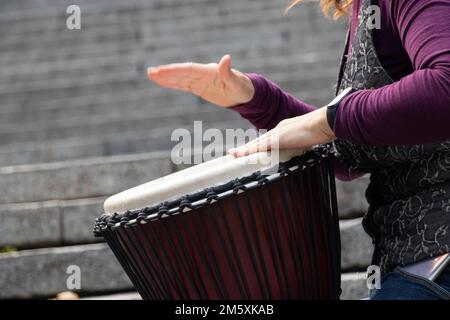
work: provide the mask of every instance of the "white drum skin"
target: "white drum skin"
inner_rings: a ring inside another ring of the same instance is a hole
[[[280,162],[284,162],[289,160],[296,156],[304,155],[305,149],[291,149],[287,150],[278,150],[271,152],[261,152],[238,158],[229,155],[205,162],[140,185],[124,191],[110,197],[104,202],[104,209],[106,214],[120,213],[130,210],[138,209],[154,205],[166,201],[210,187],[216,186],[234,179],[246,176],[258,171],[270,168]]]

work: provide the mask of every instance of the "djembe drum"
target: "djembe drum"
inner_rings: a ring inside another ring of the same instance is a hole
[[[330,159],[331,147],[326,145],[305,152],[298,150],[281,151],[279,155],[280,163],[274,167],[266,166],[270,153],[260,153],[240,158],[227,156],[200,164],[139,186],[110,197],[105,203],[105,214],[97,219],[94,234],[104,237],[134,285],[144,299],[338,299],[340,292],[340,245],[333,166]]]

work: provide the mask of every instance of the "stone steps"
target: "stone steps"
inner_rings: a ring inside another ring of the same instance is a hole
[[[191,0],[187,6],[179,5],[172,12],[168,7],[154,8],[150,2],[149,5],[128,3],[123,6],[111,5],[100,7],[95,10],[89,5],[81,5],[84,25],[94,31],[101,33],[103,26],[113,30],[117,27],[126,27],[135,24],[143,24],[153,21],[159,25],[164,25],[179,19],[191,20],[189,26],[193,29],[203,26],[207,27],[228,22],[242,23],[249,20],[256,20],[262,13],[269,16],[281,17],[286,4],[280,1],[262,2],[249,1],[245,2],[229,1],[232,5],[204,2],[193,3]],[[65,5],[61,5],[55,10],[47,9],[46,24],[42,23],[42,18],[26,17],[21,13],[22,19],[8,19],[7,15],[0,14],[0,25],[5,24],[14,27],[15,32],[29,40],[34,40],[33,36],[43,31],[50,35],[58,34],[61,30],[60,26],[65,27]],[[168,28],[149,30],[153,34],[169,33],[180,28],[181,23],[168,25]],[[284,20],[296,15],[306,15],[305,11],[294,11]],[[278,22],[283,21],[279,18]]]
[[[65,126],[44,128],[38,128],[31,127],[27,130],[17,126],[16,130],[1,133],[2,137],[2,143],[10,144],[15,142],[40,141],[49,141],[59,139],[78,137],[95,137],[99,135],[114,134],[124,132],[156,129],[159,128],[177,128],[191,126],[194,121],[215,122],[220,119],[225,121],[239,118],[238,114],[217,108],[213,108],[206,106],[190,112],[183,110],[181,114],[177,113],[168,114],[162,109],[163,116],[158,117],[157,112],[152,112],[151,108],[148,111],[132,113],[127,119],[120,119],[120,118],[108,120],[108,116],[102,116],[94,117],[85,122],[66,122]]]
[[[112,126],[129,121],[146,118],[148,121],[148,128],[152,128],[159,123],[165,118],[174,119],[181,116],[198,116],[200,110],[209,113],[216,113],[219,111],[224,114],[223,109],[215,107],[209,108],[177,106],[162,108],[153,108],[142,104],[143,101],[136,101],[136,103],[124,103],[121,109],[117,110],[104,110],[103,112],[68,117],[63,117],[51,120],[45,119],[38,121],[33,121],[21,123],[19,128],[16,124],[4,124],[0,129],[0,134],[12,134],[29,132],[33,134],[44,131],[62,131],[80,127],[85,130],[85,126],[100,126],[105,123],[111,123]]]
[[[224,46],[202,54],[197,51],[197,56],[181,55],[172,58],[166,53],[161,54],[165,59],[158,59],[152,54],[147,54],[153,59],[135,58],[129,55],[124,59],[115,60],[117,64],[129,64],[128,68],[123,67],[124,70],[103,72],[103,70],[89,69],[89,64],[86,60],[86,71],[81,75],[76,73],[72,75],[70,70],[59,72],[62,77],[53,77],[44,82],[41,77],[48,77],[48,72],[34,78],[26,75],[16,75],[15,78],[5,77],[0,85],[0,96],[5,103],[14,103],[17,99],[16,95],[20,93],[21,97],[19,101],[23,103],[27,101],[27,97],[31,96],[38,100],[60,97],[71,97],[93,93],[93,84],[100,92],[117,90],[121,88],[130,89],[136,86],[149,86],[146,81],[146,66],[167,63],[175,61],[192,61],[206,62],[217,61],[222,55],[228,51]],[[293,76],[306,79],[317,78],[318,74],[327,75],[332,78],[336,77],[333,73],[338,66],[339,56],[335,55],[332,61],[318,61],[319,64],[324,64],[321,69],[316,69],[314,73],[302,73],[303,62],[297,53],[286,53],[277,60],[268,61],[262,58],[260,53],[251,53],[251,49],[243,49],[239,52],[237,51],[231,52],[240,69],[249,72],[262,72],[271,77],[278,76],[285,82]],[[283,68],[276,69],[277,64],[285,68],[291,66],[290,73],[283,72]],[[307,57],[311,57],[313,51],[303,52]],[[283,56],[288,57],[283,62]],[[275,74],[270,70],[277,70]],[[328,67],[332,64],[332,68]]]
[[[132,111],[141,112],[145,110],[164,109],[185,106],[187,113],[193,106],[206,105],[207,103],[190,94],[166,90],[152,90],[147,87],[140,85],[135,88],[123,90],[116,92],[98,92],[98,94],[88,94],[71,98],[56,97],[36,103],[36,108],[32,108],[33,101],[16,102],[3,105],[0,111],[0,122],[3,128],[13,127],[19,123],[23,125],[36,125],[67,121],[76,118],[83,122],[83,118],[111,113],[127,115]],[[289,88],[289,92],[311,104],[320,101],[324,103],[333,94],[331,89],[335,79],[326,73],[318,79],[313,82],[313,78],[298,78],[285,80],[273,73],[269,78],[283,88]],[[305,87],[297,87],[302,84]],[[146,82],[148,86],[153,85]],[[267,73],[262,72],[265,76]]]
[[[11,203],[32,202],[50,200],[59,200],[76,199],[100,196],[113,194],[136,185],[168,174],[174,170],[170,158],[170,153],[165,151],[131,155],[127,155],[49,163],[6,167],[0,168],[0,187],[3,191],[0,195],[0,203]]]
[[[346,273],[342,274],[341,279],[341,285],[342,293],[340,297],[341,300],[357,300],[366,299],[368,296],[368,290],[366,282],[365,273],[361,272],[353,272],[351,273]]]
[[[181,169],[170,162],[171,134],[174,128],[192,129],[193,120],[203,120],[204,128],[248,128],[250,124],[233,112],[214,107],[189,94],[159,88],[146,80],[146,66],[182,61],[215,62],[225,53],[233,54],[234,68],[247,72],[261,73],[288,91],[313,105],[320,106],[331,100],[345,31],[345,23],[336,24],[321,18],[317,4],[306,3],[283,17],[282,13],[288,3],[284,0],[269,1],[153,0],[77,0],[82,9],[82,31],[70,31],[65,29],[66,7],[74,2],[67,0],[8,0],[0,3],[0,149],[0,248],[7,246],[18,248],[17,252],[0,254],[0,298],[53,298],[57,292],[66,291],[67,269],[68,265],[78,265],[82,271],[82,296],[103,299],[139,299],[136,294],[121,294],[134,290],[109,248],[92,234],[93,220],[102,213],[102,204],[107,196]],[[342,234],[343,298],[363,298],[366,292],[361,276],[353,271],[364,269],[370,261],[371,242],[362,230],[360,216],[368,208],[362,197],[367,181],[367,177],[349,183],[337,182]]]
[[[79,299],[82,300],[142,300],[142,297],[136,292],[127,292],[123,293],[118,293],[103,295],[99,296],[99,295],[83,297]]]
[[[312,50],[300,53],[296,52],[270,52],[269,48],[264,54],[255,52],[249,55],[244,56],[244,51],[242,51],[241,57],[234,56],[234,62],[237,67],[243,71],[250,72],[265,72],[269,77],[277,76],[281,78],[284,74],[284,82],[296,75],[294,78],[308,78],[308,74],[304,72],[292,72],[292,71],[305,68],[320,71],[329,67],[337,68],[339,56],[328,52],[320,53]],[[66,78],[60,79],[48,79],[49,82],[42,82],[42,76],[37,79],[33,79],[33,74],[29,74],[25,73],[20,77],[20,81],[17,85],[22,85],[21,82],[28,86],[38,83],[36,88],[31,87],[28,89],[38,91],[54,87],[50,84],[61,81],[57,86],[63,88],[71,83],[74,87],[87,86],[80,82],[77,74],[72,75],[73,71],[72,62],[66,70],[62,69],[60,70]],[[101,76],[103,75],[96,70],[97,67],[103,68],[103,65],[89,65],[92,60],[83,58],[81,62],[85,63],[85,69],[80,69],[89,72],[89,76],[93,77],[101,83],[105,83],[105,79]],[[161,89],[150,86],[144,81],[141,87],[145,88],[153,94],[161,94]],[[208,54],[212,57],[196,61],[203,62],[214,62],[226,51],[222,51],[215,57],[216,54]],[[142,67],[139,72],[134,74],[135,78],[143,81],[146,77],[146,69]],[[44,76],[48,77],[50,65],[44,66],[42,72]],[[184,57],[178,60],[171,60],[180,62],[189,61],[189,57]],[[113,57],[116,59],[116,66],[124,63],[119,58]],[[10,89],[6,88],[4,94],[15,92]],[[5,77],[4,81],[9,82],[14,80]],[[318,70],[314,66],[320,64],[322,68]],[[67,64],[67,60],[60,63]],[[47,97],[46,102],[52,98]],[[161,61],[155,61],[158,65]],[[290,71],[289,75],[284,71]],[[18,89],[22,90],[25,88],[21,87]],[[9,85],[16,85],[14,82]],[[79,61],[75,61],[76,66]],[[107,79],[106,83],[112,79]],[[38,104],[39,107],[45,107]],[[78,82],[74,81],[78,78]],[[7,103],[12,104],[13,102]]]
[[[103,213],[103,203],[106,197],[98,197],[96,198],[70,200],[57,200],[26,203],[4,204],[0,206],[0,216],[2,220],[0,227],[0,248],[8,246],[21,249],[48,247],[97,242],[101,240],[94,237],[92,231],[95,219]]]
[[[336,179],[336,184],[338,204],[338,210],[342,219],[351,219],[355,218],[360,217],[367,212],[368,207],[368,203],[365,199],[365,192],[369,183],[369,175],[365,175],[361,177],[353,180],[349,182],[340,181]]]
[[[170,113],[171,108],[175,108],[182,106],[187,110],[210,104],[190,94],[172,91],[160,92],[160,94],[154,94],[146,88],[141,89],[127,90],[126,92],[105,94],[80,96],[78,99],[67,100],[61,99],[52,99],[41,103],[41,107],[32,110],[31,104],[26,104],[21,107],[17,104],[3,105],[0,111],[0,124],[2,128],[12,127],[13,124],[28,125],[32,124],[41,125],[41,124],[62,122],[77,119],[81,122],[86,118],[92,116],[97,116],[110,113],[121,114],[126,116],[134,111],[141,112],[144,110],[152,110],[163,109]],[[325,88],[313,89],[306,92],[300,92],[299,88],[295,88],[291,93],[298,97],[311,103],[328,99],[331,94],[329,88]]]
[[[55,87],[65,87],[71,84],[75,86],[80,85],[86,86],[86,84],[80,83],[80,79],[87,78],[88,81],[109,82],[116,74],[130,75],[140,79],[146,77],[145,65],[164,63],[162,59],[168,61],[167,52],[150,53],[151,59],[141,58],[140,54],[131,51],[122,55],[113,54],[105,52],[101,57],[76,57],[68,62],[68,58],[46,63],[41,63],[36,66],[12,64],[3,68],[0,80],[0,93],[5,94],[19,91],[24,92],[42,90]],[[308,77],[301,69],[314,67],[313,62],[321,64],[323,69],[327,69],[328,65],[337,68],[339,58],[336,54],[332,54],[328,52],[318,53],[310,47],[309,51],[277,53],[268,54],[256,51],[249,56],[248,51],[234,49],[233,59],[235,64],[243,66],[247,70],[264,71],[270,75],[274,73],[286,76],[286,70],[299,77]],[[208,51],[195,50],[196,56],[204,56],[194,60],[201,62],[214,62],[220,58],[220,53],[226,53],[227,49],[221,50],[210,44]],[[169,61],[190,61],[193,56],[188,55]],[[42,77],[48,77],[50,73],[51,78],[46,81],[42,81]]]
[[[25,57],[25,61],[0,61],[0,65],[4,65],[6,69],[4,75],[0,78],[4,81],[13,80],[12,76],[21,76],[20,80],[27,81],[26,75],[38,75],[44,72],[60,72],[75,69],[70,65],[64,65],[65,61],[70,60],[83,71],[82,67],[89,67],[89,59],[101,61],[96,65],[92,65],[93,68],[104,68],[108,66],[108,60],[116,59],[122,65],[115,64],[111,70],[122,68],[128,63],[155,64],[189,60],[198,61],[207,61],[212,58],[217,59],[224,53],[231,53],[239,61],[249,57],[256,60],[261,58],[261,48],[273,54],[284,55],[288,52],[305,54],[312,51],[316,52],[332,49],[341,51],[342,44],[340,40],[342,31],[338,29],[326,34],[324,42],[313,40],[304,41],[300,38],[291,40],[283,39],[278,35],[274,36],[269,43],[265,42],[267,35],[255,31],[251,39],[245,38],[245,34],[227,39],[219,39],[201,47],[188,43],[188,47],[181,51],[174,47],[163,48],[149,45],[144,48],[133,43],[128,39],[124,39],[124,42],[117,43],[103,43],[102,48],[92,45],[63,49],[47,54],[54,55],[54,59],[44,56],[50,60],[40,61],[38,55],[31,52],[29,57]],[[44,64],[36,70],[28,65],[32,61]],[[286,38],[294,31],[280,34]],[[279,47],[283,45],[290,44],[287,48]],[[230,42],[237,45],[229,47]],[[17,66],[17,70],[11,66]]]
[[[347,220],[340,220],[341,240],[341,265],[343,271],[356,270],[364,270],[370,265],[373,251],[373,246],[372,241],[363,229],[360,217],[355,219]]]
[[[302,52],[303,48],[316,49],[313,43],[327,43],[328,41],[321,42],[309,40],[305,44],[305,40],[296,30],[301,26],[289,22],[295,17],[282,18],[276,17],[277,21],[286,25],[283,30],[285,36],[290,34],[288,42],[281,35],[267,34],[280,27],[266,21],[262,26],[254,23],[249,24],[255,29],[250,29],[246,27],[249,31],[243,34],[240,22],[247,23],[247,16],[241,20],[231,21],[232,25],[223,25],[230,31],[223,33],[220,28],[204,28],[205,21],[199,21],[199,27],[203,30],[201,34],[195,33],[195,38],[191,39],[177,31],[194,32],[176,24],[165,25],[160,27],[165,30],[171,25],[175,25],[182,30],[174,30],[172,38],[165,35],[156,35],[151,33],[148,35],[153,43],[157,40],[158,46],[148,50],[139,46],[127,46],[130,50],[123,50],[122,58],[110,54],[105,56],[105,51],[100,51],[97,60],[104,59],[116,67],[108,69],[108,62],[100,63],[99,73],[103,75],[99,78],[88,73],[86,79],[80,83],[80,71],[72,73],[66,71],[65,66],[69,70],[83,70],[82,65],[86,66],[84,70],[92,71],[90,67],[95,66],[95,60],[90,64],[92,57],[82,57],[77,62],[77,55],[72,54],[81,44],[76,42],[66,51],[71,55],[55,61],[55,57],[50,56],[44,41],[39,36],[39,43],[43,44],[43,52],[50,62],[37,68],[36,74],[31,64],[36,66],[36,55],[32,55],[33,59],[26,59],[30,64],[24,63],[19,64],[9,61],[5,63],[3,74],[6,87],[0,87],[2,101],[12,103],[18,100],[16,96],[20,92],[21,96],[20,103],[24,104],[32,98],[34,104],[40,100],[46,99],[50,96],[64,98],[75,95],[77,96],[92,92],[98,93],[104,90],[107,92],[116,91],[125,86],[124,82],[128,82],[130,87],[137,85],[133,77],[127,76],[127,72],[135,72],[135,65],[144,65],[148,62],[158,62],[162,59],[167,59],[171,61],[175,58],[170,52],[177,54],[182,58],[192,58],[191,55],[200,56],[204,55],[211,56],[214,51],[224,53],[224,49],[230,47],[229,42],[232,41],[234,50],[255,53],[262,52],[261,47],[266,55],[268,49],[288,43],[298,51]],[[183,41],[188,41],[184,44],[191,44],[180,53],[179,47],[172,47],[173,42],[183,45]],[[53,77],[47,81],[41,81],[39,74],[52,73]],[[333,30],[337,33],[335,25],[322,32],[329,35],[331,40],[336,37],[328,31]],[[314,24],[309,19],[298,19],[298,21],[306,21],[306,25],[310,28],[314,28]],[[170,46],[165,45],[155,38],[157,36],[165,40]],[[58,50],[52,50],[59,55],[64,49],[59,46]],[[119,72],[126,72],[120,76],[121,81],[115,81]],[[87,45],[102,49],[104,41],[101,46],[93,46],[91,40]],[[245,15],[252,13],[257,20],[258,14],[248,10]],[[299,10],[303,16],[311,10]],[[118,58],[124,61],[122,65],[115,63]],[[98,85],[94,90],[90,87],[94,82]],[[119,34],[114,34],[115,40],[120,39]],[[210,20],[214,22],[218,18],[213,16]],[[73,63],[65,63],[69,58],[71,62],[75,59]],[[82,33],[83,39],[86,39],[86,33]],[[194,40],[203,46],[196,46]],[[29,77],[30,71],[36,77]],[[129,64],[133,71],[125,67]],[[18,57],[16,49],[13,56]],[[153,26],[145,29],[154,30]],[[270,43],[265,40],[270,36]],[[262,10],[268,10],[264,5]],[[259,37],[254,35],[258,31]],[[50,33],[49,38],[54,38]],[[22,39],[20,36],[14,39]],[[145,56],[151,56],[150,60]],[[47,35],[44,31],[42,36]],[[251,38],[257,39],[254,42]],[[149,23],[153,23],[150,18]],[[208,34],[211,38],[209,42]],[[240,9],[236,11],[245,11]],[[29,50],[21,50],[27,52]]]
[[[80,118],[99,114],[119,112],[124,113],[125,107],[140,110],[151,107],[155,108],[174,103],[199,103],[199,99],[189,95],[157,87],[143,79],[141,85],[137,88],[115,92],[97,93],[96,97],[92,95],[60,98],[46,99],[42,101],[25,104],[13,103],[2,107],[0,111],[2,115],[1,123],[5,124],[1,129],[16,125],[10,121],[22,121],[25,126],[28,122],[34,126],[42,122],[53,122],[59,118],[65,119],[69,116],[76,116]],[[337,63],[337,58],[329,55],[322,58],[317,56],[310,60],[311,55],[306,55],[300,63],[304,72],[297,71],[299,75],[292,79],[286,79],[286,73],[300,67],[293,68],[293,61],[299,56],[289,57],[282,63],[277,63],[276,59],[261,61],[260,65],[254,64],[246,69],[259,71],[281,85],[287,85],[294,86],[295,81],[303,81],[307,82],[322,78],[325,85],[310,89],[297,87],[295,91],[306,91],[306,97],[313,98],[319,93],[330,91],[325,82],[331,83],[335,80],[330,70],[336,69]],[[318,62],[324,68],[312,76],[308,72],[313,70]],[[27,113],[25,119],[18,117],[25,112]]]
[[[170,108],[174,106],[186,105],[190,106],[199,104],[199,100],[191,95],[182,92],[166,90],[162,88],[153,88],[147,83],[147,87],[141,84],[128,90],[115,92],[100,92],[80,95],[75,99],[49,97],[40,101],[17,101],[9,103],[5,103],[0,110],[1,119],[6,123],[10,121],[27,123],[29,122],[58,120],[60,118],[65,118],[85,116],[90,113],[95,114],[101,114],[107,111],[120,112],[124,112],[126,106],[132,108],[147,106],[151,108]],[[35,108],[31,107],[35,104]],[[111,105],[111,109],[107,108]]]
[[[70,244],[87,243],[96,241],[92,234],[92,230],[95,219],[103,213],[103,203],[108,193],[104,197],[70,200],[58,200],[27,203],[0,204],[0,218],[3,222],[0,226],[0,247],[9,246],[20,248],[29,248],[47,246],[58,246]],[[352,208],[347,207],[350,211],[340,210],[340,218],[349,220],[341,220],[342,264],[346,270],[356,269],[369,265],[372,245],[370,240],[362,228],[360,218],[347,219],[356,216],[355,211],[363,212],[364,208],[357,208],[354,203]],[[359,188],[358,184],[352,184],[353,187],[346,186],[345,196],[340,198],[340,207],[350,201],[357,195],[363,193],[364,190]],[[125,190],[124,186],[133,183],[128,181],[121,181],[115,188],[119,191]],[[113,171],[109,173],[110,179],[115,179],[116,175]],[[338,193],[342,193],[342,185],[338,183]]]
[[[144,44],[157,36],[161,41],[161,49],[167,48],[173,40],[182,40],[181,45],[186,45],[188,40],[198,42],[201,37],[211,38],[219,36],[228,37],[237,35],[237,26],[243,26],[252,29],[261,28],[260,33],[278,35],[277,28],[272,30],[267,27],[273,25],[287,28],[287,30],[293,30],[294,25],[286,23],[293,20],[292,16],[283,19],[281,11],[270,12],[260,10],[259,14],[264,13],[267,19],[263,23],[258,18],[258,12],[242,12],[231,17],[218,18],[214,16],[210,17],[206,16],[199,19],[197,14],[195,19],[185,19],[190,20],[188,25],[183,20],[178,24],[170,24],[170,20],[165,23],[146,17],[141,17],[142,21],[129,21],[123,24],[102,24],[102,15],[96,16],[95,25],[84,24],[82,19],[82,30],[78,32],[66,29],[65,19],[61,19],[59,28],[52,33],[51,30],[42,30],[38,34],[26,33],[19,39],[7,35],[0,45],[1,49],[6,53],[12,50],[22,49],[41,48],[45,46],[57,46],[66,47],[73,46],[74,42],[79,45],[89,45],[89,42],[96,41],[113,42],[120,38],[131,38],[140,41]],[[158,23],[165,28],[159,29],[158,27],[148,30],[144,28],[147,24]],[[217,31],[226,28],[230,31],[225,34],[219,35]],[[300,27],[308,22],[300,21],[294,26]]]
[[[0,293],[0,299],[21,298],[19,299],[52,297],[59,292],[68,291],[67,284],[67,278],[71,275],[67,273],[68,267],[74,265],[79,267],[81,272],[81,289],[83,293],[93,293],[130,290],[133,286],[117,261],[109,247],[105,243],[29,250],[0,254],[0,282],[2,289]]]
[[[171,126],[157,129],[152,129],[137,131],[128,131],[123,133],[101,134],[93,136],[69,138],[38,142],[13,143],[3,146],[0,150],[0,166],[6,166],[70,160],[118,155],[150,152],[160,150],[169,150],[179,141],[171,141],[171,135],[175,127]],[[238,120],[218,122],[216,121],[208,121],[202,125],[204,130],[211,128],[222,130],[237,128],[242,128],[246,129],[251,126],[246,120],[238,119]],[[182,127],[191,131],[194,125],[185,123]]]
[[[341,285],[342,293],[340,299],[343,300],[359,300],[367,298],[368,292],[365,279],[363,273],[343,273],[341,279]],[[83,297],[79,300],[142,300],[141,296],[136,292],[128,292],[124,293],[119,293],[97,296],[99,295],[93,296]]]
[[[98,83],[91,79],[92,86],[80,83],[74,83],[65,85],[61,84],[59,88],[42,88],[24,92],[20,96],[12,92],[2,94],[4,105],[1,109],[0,113],[17,120],[19,111],[24,112],[31,111],[30,115],[24,117],[30,119],[33,114],[43,112],[40,110],[48,110],[49,114],[50,109],[63,112],[57,109],[69,110],[72,106],[80,105],[83,100],[88,102],[82,106],[91,110],[106,108],[105,104],[110,103],[112,111],[122,110],[129,99],[129,104],[142,108],[147,105],[160,105],[159,101],[166,99],[169,106],[173,103],[183,100],[191,105],[194,100],[198,105],[198,98],[194,97],[189,94],[182,95],[178,92],[171,92],[162,88],[155,88],[147,79],[136,74],[130,77],[125,77],[118,80],[111,78],[110,82]],[[263,69],[252,69],[251,72],[261,73],[287,90],[299,96],[317,100],[313,94],[319,92],[319,97],[324,95],[333,96],[332,87],[335,83],[335,77],[331,72],[337,67],[333,60],[322,64],[326,69],[320,70],[314,73],[305,73],[287,79],[286,74],[273,73]],[[117,101],[112,98],[122,92],[124,97]],[[81,109],[79,116],[84,116]],[[110,99],[104,98],[111,94]],[[100,107],[97,101],[102,101]],[[139,95],[134,97],[136,91]],[[58,101],[63,103],[55,105]],[[266,69],[275,68],[275,66]]]
[[[132,289],[132,285],[107,245],[103,243],[93,244],[27,250],[0,254],[0,282],[2,286],[0,293],[0,298],[53,297],[56,293],[68,290],[66,284],[68,275],[66,271],[69,266],[76,265],[81,269],[81,292],[84,296],[90,292],[103,292],[120,291]],[[349,277],[344,274],[343,295],[345,299],[364,297],[364,282],[360,275],[353,274]],[[349,265],[353,266],[369,259],[366,255],[358,256],[354,255],[355,261]],[[343,235],[348,232],[347,228],[342,228]],[[348,269],[347,265],[343,264],[343,270]],[[343,247],[345,250],[347,244],[343,242]]]
[[[238,13],[245,8],[251,9],[265,7],[267,11],[272,8],[279,8],[284,2],[278,0],[270,2],[263,2],[255,0],[250,0],[245,2],[225,1],[215,3],[209,0],[192,0],[182,3],[178,1],[164,0],[155,0],[151,1],[139,0],[130,0],[126,2],[115,0],[108,1],[104,0],[97,0],[94,2],[87,0],[78,0],[78,5],[87,9],[84,15],[87,18],[101,14],[104,20],[113,23],[118,20],[127,20],[126,13],[133,17],[143,10],[142,14],[158,19],[176,19],[181,15],[188,17],[194,17],[199,15],[198,9],[203,8],[202,12],[219,15],[221,13]],[[61,1],[54,0],[52,4],[43,4],[48,1],[39,1],[40,3],[33,0],[22,0],[20,8],[14,9],[4,6],[11,3],[2,4],[2,11],[0,15],[0,23],[19,23],[21,19],[25,22],[22,27],[26,31],[33,31],[32,28],[28,29],[30,24],[35,24],[40,21],[42,25],[61,14],[61,8],[65,9],[70,2],[66,0]],[[205,10],[215,10],[210,12]],[[285,8],[282,6],[281,11]],[[117,16],[121,14],[124,16]]]
[[[111,35],[103,34],[95,36],[103,39],[95,39],[91,41],[99,41],[109,47],[98,48],[85,38],[85,33],[74,34],[74,31],[62,30],[60,34],[65,34],[70,36],[65,43],[57,43],[27,48],[19,48],[23,50],[31,50],[15,56],[7,48],[3,48],[4,54],[0,59],[0,64],[4,64],[7,70],[11,70],[11,65],[16,64],[21,72],[35,73],[31,70],[27,70],[27,66],[31,66],[31,61],[37,61],[55,67],[63,60],[69,58],[80,60],[88,58],[99,58],[103,55],[108,56],[120,56],[124,60],[132,51],[137,58],[145,53],[154,55],[159,58],[164,58],[163,54],[170,54],[170,58],[196,55],[215,52],[226,44],[233,43],[233,47],[227,49],[236,52],[256,46],[273,47],[281,42],[287,43],[301,53],[312,48],[316,49],[332,45],[342,46],[341,40],[343,28],[341,24],[333,25],[329,22],[321,23],[319,27],[313,28],[309,25],[300,25],[290,18],[285,19],[276,14],[267,25],[255,25],[254,21],[246,21],[246,32],[241,31],[243,26],[234,22],[230,25],[218,26],[209,29],[193,30],[185,26],[180,30],[175,30],[171,33],[162,35],[142,34],[148,27],[135,26],[134,30],[121,30],[117,32],[106,28]],[[307,29],[304,31],[314,31],[323,36],[323,43],[318,39],[310,39],[306,40],[296,31],[300,29]],[[44,56],[45,48],[50,46],[60,46],[59,50],[55,52],[50,52],[48,56]],[[181,54],[176,55],[174,44],[186,47]],[[56,42],[60,37],[52,36],[51,41]],[[270,43],[263,41],[270,37]],[[220,31],[227,28],[226,34]],[[124,38],[124,43],[117,41]],[[148,28],[154,27],[152,23]],[[19,50],[14,47],[10,49]]]

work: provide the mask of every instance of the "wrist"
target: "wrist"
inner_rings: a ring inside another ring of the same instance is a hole
[[[240,81],[239,86],[240,98],[235,100],[242,101],[230,107],[230,109],[239,112],[244,118],[246,114],[252,114],[259,111],[262,107],[266,105],[265,100],[267,97],[267,86],[265,82],[265,78],[259,74],[253,73],[247,73],[237,72],[236,74]]]
[[[317,110],[318,115],[317,118],[317,127],[322,135],[327,139],[329,139],[329,141],[336,139],[336,137],[332,128],[330,125],[328,117],[328,112],[327,107],[322,107]]]
[[[239,101],[239,104],[244,104],[248,103],[253,100],[253,99],[255,95],[255,88],[253,83],[249,76],[243,73],[239,73],[239,78],[241,78],[242,84],[242,94],[241,101]]]
[[[334,126],[336,115],[340,106],[342,101],[350,94],[356,91],[356,90],[351,87],[349,87],[344,90],[331,101],[326,107],[326,116],[328,124],[328,126],[333,132],[334,130]]]

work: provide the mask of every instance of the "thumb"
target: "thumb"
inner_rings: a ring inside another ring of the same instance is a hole
[[[219,77],[224,81],[231,80],[233,74],[231,70],[231,62],[232,64],[231,56],[228,54],[222,57],[218,65],[219,69]]]

